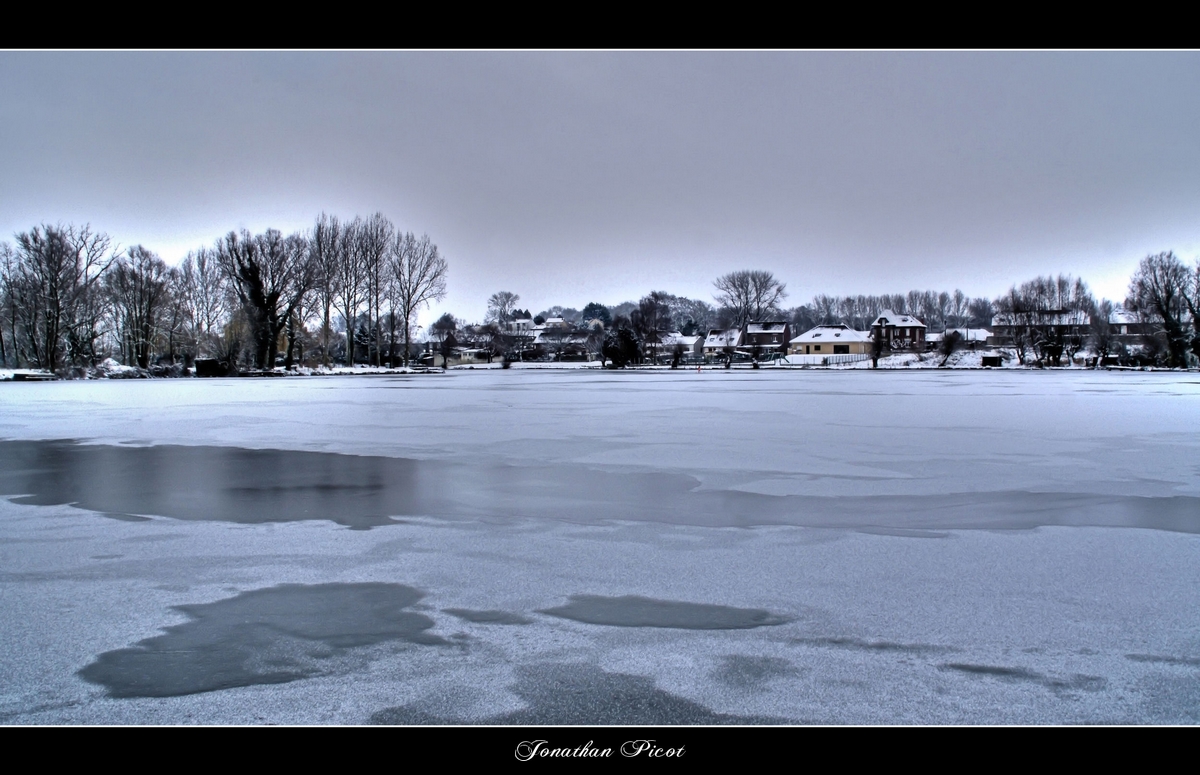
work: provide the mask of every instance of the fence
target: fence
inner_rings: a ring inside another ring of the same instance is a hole
[[[870,360],[870,354],[839,354],[837,355],[790,355],[780,359],[776,362],[782,365],[811,366],[834,366],[861,362]]]

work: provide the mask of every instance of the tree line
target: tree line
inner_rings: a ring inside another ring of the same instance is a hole
[[[446,296],[447,263],[429,237],[398,230],[382,213],[344,220],[322,213],[308,231],[298,233],[231,231],[213,244],[193,250],[174,268],[141,244],[120,251],[107,235],[86,225],[39,225],[0,246],[0,362],[9,367],[32,367],[60,372],[92,366],[109,357],[140,368],[178,373],[196,359],[213,359],[233,372],[304,364],[408,365],[419,349],[414,339],[417,312]],[[1089,346],[1101,359],[1128,346],[1110,322],[1115,311],[1126,312],[1142,324],[1139,357],[1145,362],[1177,367],[1200,355],[1200,261],[1190,267],[1170,252],[1144,257],[1133,276],[1123,304],[1094,298],[1083,281],[1067,276],[1034,278],[993,299],[946,291],[912,290],[903,294],[832,296],[818,293],[806,304],[786,308],[787,286],[769,271],[733,271],[714,280],[712,302],[659,291],[610,307],[595,301],[580,309],[555,305],[532,316],[514,292],[500,291],[488,299],[485,321],[469,325],[447,313],[428,328],[427,337],[446,360],[456,348],[471,347],[497,357],[517,358],[528,339],[514,334],[514,321],[563,320],[541,337],[543,349],[553,356],[582,351],[619,365],[639,361],[671,332],[702,336],[712,329],[743,328],[752,321],[790,322],[796,335],[818,325],[842,324],[863,331],[885,310],[917,317],[933,332],[1004,325],[1018,359],[1052,364]]]
[[[912,290],[902,294],[832,296],[818,293],[806,304],[786,308],[787,286],[768,271],[746,270],[727,274],[714,280],[714,304],[659,291],[610,307],[592,301],[581,310],[554,305],[531,319],[536,325],[557,317],[580,333],[600,328],[605,334],[587,339],[587,350],[618,365],[638,362],[667,331],[700,336],[713,329],[743,328],[752,321],[789,322],[796,335],[819,325],[841,324],[865,332],[884,311],[913,316],[925,323],[931,333],[951,332],[943,339],[942,349],[951,350],[964,339],[954,329],[988,329],[1001,327],[1021,364],[1060,365],[1063,354],[1072,359],[1081,349],[1090,348],[1100,361],[1117,354],[1131,362],[1172,367],[1187,367],[1189,357],[1200,358],[1200,260],[1190,267],[1171,252],[1144,257],[1131,279],[1128,294],[1122,304],[1094,297],[1083,280],[1068,275],[1042,276],[1013,286],[997,298],[970,297],[961,291]],[[490,297],[485,325],[461,327],[466,340],[484,330],[495,348],[496,327],[531,315],[517,306],[520,296],[507,290]],[[1135,321],[1136,335],[1118,334],[1120,326],[1112,320],[1121,311]],[[456,324],[453,315],[443,317],[443,328]]]
[[[213,244],[190,252],[176,268],[142,245],[117,250],[110,237],[87,226],[44,224],[16,235],[15,244],[0,243],[0,358],[4,365],[62,372],[94,366],[109,356],[135,367],[180,372],[195,359],[213,359],[229,370],[263,370],[306,361],[385,364],[409,363],[413,348],[413,330],[418,310],[445,296],[448,265],[430,238],[399,230],[382,214],[344,220],[323,213],[310,230],[286,235],[272,228],[255,235],[245,230],[231,231]]]

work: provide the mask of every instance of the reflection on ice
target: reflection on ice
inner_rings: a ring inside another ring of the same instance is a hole
[[[327,520],[359,529],[398,523],[397,517],[416,516],[483,520],[537,518],[591,524],[615,520],[725,527],[784,525],[855,529],[879,534],[915,537],[945,537],[947,529],[1027,529],[1049,525],[1133,527],[1200,533],[1200,498],[1181,495],[1157,497],[1069,492],[981,491],[915,496],[846,495],[839,497],[764,494],[700,486],[696,478],[676,473],[619,472],[566,463],[527,466],[411,459],[289,450],[169,445],[138,447],[83,444],[59,441],[0,441],[0,495],[21,496],[16,502],[35,505],[72,504],[127,520],[145,519],[143,515],[250,523]]]

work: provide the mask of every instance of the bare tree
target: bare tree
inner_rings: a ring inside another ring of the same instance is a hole
[[[432,302],[444,298],[446,293],[447,263],[427,235],[417,238],[410,232],[396,234],[389,260],[389,269],[394,280],[392,304],[404,324],[404,363],[409,364],[412,327],[418,311]]]
[[[1081,347],[1095,302],[1085,282],[1067,275],[1039,277],[1011,288],[1005,296],[997,300],[995,307],[1004,326],[1008,327],[1020,361],[1024,365],[1026,349],[1030,347],[1034,350],[1039,365],[1059,365],[1063,353]]]
[[[16,280],[17,261],[16,256],[9,242],[0,243],[0,365],[9,366],[11,353],[13,366],[19,366],[17,355],[16,312],[13,295],[13,285]],[[12,344],[6,347],[4,323],[9,323],[11,336],[9,340]]]
[[[811,306],[816,325],[830,325],[839,322],[837,310],[839,306],[838,299],[824,294],[819,294],[813,298]]]
[[[1200,258],[1198,258],[1195,267],[1189,271],[1189,281],[1185,284],[1183,295],[1184,302],[1192,317],[1192,327],[1190,345],[1191,352],[1195,357],[1200,358]]]
[[[167,295],[165,308],[162,317],[162,332],[166,337],[166,358],[173,367],[177,360],[177,349],[182,350],[184,365],[190,367],[195,356],[196,348],[195,328],[191,316],[187,281],[180,267],[171,267],[168,271]]]
[[[320,343],[322,352],[322,363],[327,369],[331,364],[329,351],[333,333],[331,314],[337,298],[340,279],[339,271],[341,256],[342,225],[336,217],[322,213],[318,218],[310,234],[309,243],[314,271],[314,290],[317,295],[316,303],[321,313]]]
[[[90,226],[43,226],[17,235],[17,264],[15,298],[32,361],[39,367],[52,370],[87,359],[95,360],[95,342],[100,336],[99,324],[104,311],[99,292],[100,277],[116,257],[106,234],[91,231]]]
[[[905,297],[905,311],[908,315],[926,319],[929,317],[926,313],[925,304],[925,294],[917,290],[910,290]]]
[[[1033,310],[1030,309],[1024,296],[1018,292],[1014,285],[1006,295],[997,299],[994,306],[998,316],[1008,324],[1011,341],[1020,364],[1025,365],[1028,350],[1030,346],[1030,341]]]
[[[587,332],[586,348],[588,353],[599,358],[601,367],[604,368],[606,356],[605,357],[604,348],[606,337],[606,330],[604,324],[598,318],[594,318],[594,323],[588,327]]]
[[[1111,319],[1114,312],[1114,305],[1108,299],[1103,299],[1098,303],[1092,316],[1088,340],[1092,350],[1096,355],[1095,367],[1099,368],[1115,349],[1116,339]]]
[[[695,300],[685,297],[678,297],[672,296],[667,301],[672,319],[677,329],[686,335],[704,334],[709,330],[715,317],[715,311],[712,306],[701,300]]]
[[[194,328],[197,356],[213,357],[224,349],[221,343],[222,329],[232,311],[230,301],[231,292],[214,250],[202,248],[186,255],[179,268],[190,319]]]
[[[996,312],[993,302],[987,298],[980,297],[971,300],[967,305],[968,327],[975,326],[973,327],[989,328],[992,326],[994,317]]]
[[[240,301],[249,314],[255,345],[255,367],[263,369],[273,368],[278,349],[279,336],[304,295],[311,288],[314,274],[307,240],[298,233],[287,237],[272,229],[255,236],[244,230],[239,234],[231,231],[217,246],[218,261],[232,284]]]
[[[333,297],[335,306],[342,315],[346,328],[346,366],[353,367],[355,360],[355,331],[359,309],[364,302],[366,283],[364,261],[360,248],[362,243],[357,238],[357,231],[362,228],[362,219],[356,218],[352,221],[342,225],[332,243],[332,248],[335,252],[335,278]]]
[[[513,310],[520,299],[519,295],[506,291],[500,291],[489,297],[487,304],[487,314],[484,322],[495,322],[503,325],[511,320]]]
[[[724,275],[713,282],[717,292],[713,296],[719,304],[731,310],[735,327],[743,328],[746,324],[777,312],[779,303],[786,297],[786,286],[775,278],[771,272],[758,270],[744,270]]]
[[[953,322],[953,327],[959,328],[963,327],[968,310],[969,300],[961,290],[955,289],[951,297],[950,308],[950,315]]]
[[[113,309],[125,363],[146,369],[150,367],[153,344],[159,332],[161,317],[169,301],[170,272],[165,262],[145,247],[138,245],[130,249],[127,256],[118,259],[104,276],[104,288]]]
[[[1187,305],[1186,292],[1191,280],[1191,274],[1185,265],[1171,252],[1144,257],[1132,278],[1126,306],[1146,318],[1155,319],[1160,325],[1165,336],[1170,367],[1186,366],[1185,353],[1189,338],[1185,330],[1183,316]]]
[[[657,349],[663,335],[671,326],[670,309],[665,298],[670,295],[660,291],[653,291],[641,299],[637,308],[631,312],[630,319],[634,332],[643,345],[649,345],[651,349],[651,364],[657,361]]]
[[[387,285],[395,279],[388,270],[388,257],[395,238],[395,227],[382,213],[377,213],[362,220],[355,233],[363,263],[367,309],[374,337],[374,358],[376,366],[382,366],[382,304],[387,294]]]
[[[443,368],[448,368],[448,358],[453,354],[454,348],[458,346],[457,334],[460,322],[450,313],[446,312],[429,327],[429,333],[438,344],[438,352],[443,358]]]

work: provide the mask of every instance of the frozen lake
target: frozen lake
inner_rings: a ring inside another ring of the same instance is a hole
[[[0,721],[7,723],[686,723],[1197,723],[1200,709],[1200,375],[1192,373],[990,372],[631,372],[492,370],[429,375],[255,380],[152,380],[0,384]]]

